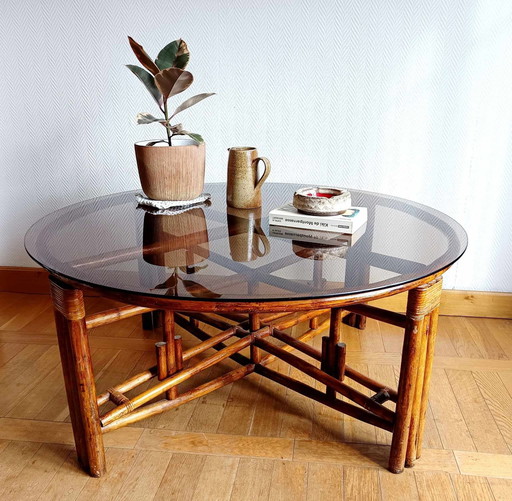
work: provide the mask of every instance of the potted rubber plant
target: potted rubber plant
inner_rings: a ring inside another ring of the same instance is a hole
[[[146,112],[137,114],[137,124],[159,124],[164,127],[166,135],[165,139],[139,142],[135,144],[135,152],[142,189],[147,197],[156,200],[192,200],[202,193],[204,185],[205,157],[205,144],[201,135],[186,130],[181,123],[174,123],[175,116],[215,93],[204,93],[193,96],[181,103],[171,113],[168,101],[188,89],[193,81],[193,75],[185,69],[190,57],[187,45],[184,40],[178,39],[168,44],[160,51],[156,59],[152,60],[141,45],[128,36],[130,45],[136,57],[143,67],[135,65],[126,65],[144,85],[156,103],[162,116],[158,117]]]

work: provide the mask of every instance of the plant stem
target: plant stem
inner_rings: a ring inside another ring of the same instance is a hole
[[[165,99],[164,104],[164,114],[166,122],[166,126],[167,138],[169,146],[172,146],[171,142],[171,138],[170,125],[168,121],[168,109],[167,102]]]

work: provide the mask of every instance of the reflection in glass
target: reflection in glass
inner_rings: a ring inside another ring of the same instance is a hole
[[[270,251],[270,244],[267,237],[261,227],[261,208],[249,209],[239,209],[228,207],[227,213],[230,253],[232,260],[239,262],[250,262],[268,254]]]
[[[343,234],[321,231],[306,229],[301,229],[273,226],[270,227],[270,235],[292,240],[292,247],[294,254],[304,259],[323,260],[333,258],[345,258],[348,250],[359,240],[366,230],[366,224],[353,234]]]
[[[209,245],[207,224],[204,212],[201,208],[194,208],[182,213],[169,215],[154,214],[147,212],[144,217],[143,238],[143,260],[154,265],[173,269],[173,273],[161,283],[154,286],[153,290],[166,289],[166,295],[179,296],[181,286],[193,297],[216,298],[222,296],[213,292],[197,282],[185,278],[208,265],[198,266],[209,257]]]
[[[409,201],[384,195],[351,190],[354,205],[368,208],[368,225],[363,235],[345,251],[329,251],[330,258],[325,258],[327,249],[303,246],[303,240],[287,228],[281,230],[282,235],[270,234],[272,241],[268,244],[268,211],[286,203],[299,185],[269,183],[264,186],[262,210],[230,210],[226,216],[226,184],[208,184],[206,188],[211,195],[211,205],[193,209],[175,216],[150,214],[137,207],[136,192],[121,193],[81,202],[48,215],[33,225],[26,235],[25,244],[30,255],[40,264],[55,274],[89,285],[158,297],[166,294],[183,299],[199,298],[205,300],[217,298],[222,293],[220,301],[275,300],[310,299],[349,295],[394,287],[424,278],[453,264],[463,253],[467,244],[466,233],[454,220],[434,209]]]
[[[143,241],[143,255],[144,261],[157,266],[165,266],[169,268],[188,267],[193,267],[209,257],[208,229],[204,211],[200,208],[195,208],[182,213],[170,215],[157,215],[147,212],[144,216]]]

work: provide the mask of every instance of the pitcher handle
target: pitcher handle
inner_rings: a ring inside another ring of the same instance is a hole
[[[255,186],[255,190],[257,190],[261,188],[261,186],[265,181],[270,173],[271,167],[270,161],[265,157],[258,157],[253,161],[257,163],[262,160],[265,166],[265,170],[263,174],[259,180],[257,182]]]
[[[258,257],[262,257],[266,255],[270,252],[270,243],[268,239],[262,229],[260,227],[259,231],[257,228],[255,232],[257,240],[257,246],[255,252],[255,253]],[[260,250],[260,241],[263,245],[263,250]]]

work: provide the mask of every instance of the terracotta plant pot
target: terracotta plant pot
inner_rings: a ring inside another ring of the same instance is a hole
[[[172,139],[173,146],[169,146],[165,143],[159,143],[153,146],[147,146],[148,141],[139,142],[135,144],[135,151],[140,180],[144,193],[148,198],[156,200],[191,200],[202,194],[204,186],[205,162],[205,147],[204,143],[199,144],[191,139],[179,138]]]

